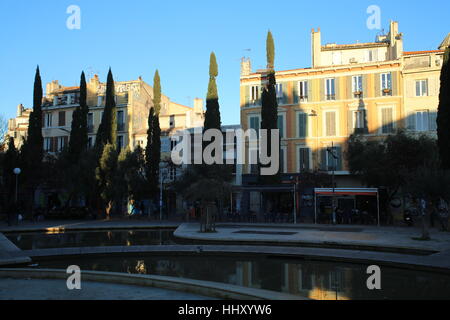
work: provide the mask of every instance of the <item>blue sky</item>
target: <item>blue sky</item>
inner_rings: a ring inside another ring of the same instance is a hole
[[[43,84],[57,78],[65,86],[78,85],[81,71],[99,73],[102,82],[106,80],[107,71],[110,65],[116,81],[134,80],[141,76],[151,85],[155,70],[159,69],[164,93],[176,102],[191,106],[194,97],[204,98],[207,92],[209,55],[212,50],[216,53],[219,66],[218,86],[223,124],[239,124],[239,77],[241,56],[249,56],[252,60],[253,70],[265,66],[265,42],[267,30],[271,30],[275,39],[276,53],[276,68],[280,70],[310,66],[310,33],[312,28],[321,27],[323,44],[330,42],[345,43],[372,41],[380,30],[369,30],[366,26],[368,5],[378,5],[381,10],[382,27],[387,31],[390,19],[398,21],[405,40],[405,51],[424,50],[434,50],[450,30],[448,15],[450,11],[450,2],[441,0],[415,1],[346,0],[336,1],[264,1],[232,1],[193,0],[189,1],[118,0],[0,0],[0,113],[7,118],[14,117],[17,104],[22,103],[27,107],[31,107],[34,75],[36,64],[40,65]],[[67,8],[71,5],[78,5],[81,10],[81,30],[66,29]]]

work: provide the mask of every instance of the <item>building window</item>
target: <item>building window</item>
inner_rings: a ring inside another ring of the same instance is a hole
[[[308,82],[306,81],[299,81],[298,84],[298,88],[299,98],[300,102],[307,102],[308,100]]]
[[[298,113],[298,137],[301,138],[306,138],[308,135],[308,116],[306,113],[300,112],[302,113]]]
[[[257,104],[259,99],[259,86],[251,86],[250,89],[250,93],[251,103],[253,104]]]
[[[325,86],[325,90],[326,100],[334,100],[336,99],[335,90],[335,79],[333,78],[329,78],[331,79],[326,79]]]
[[[325,116],[326,125],[325,123],[326,131],[326,136],[336,136],[336,112],[334,111],[329,111],[325,113],[326,117]]]
[[[362,75],[352,76],[352,90],[354,98],[361,98],[362,96],[363,90]]]
[[[174,115],[170,115],[170,122],[169,124],[170,128],[175,128],[175,117]]]
[[[392,95],[392,88],[391,73],[385,73],[381,74],[381,80],[380,78],[381,84],[381,88],[383,97],[384,96],[388,96]]]
[[[88,113],[87,120],[87,127],[88,133],[93,133],[94,126],[93,113],[91,112],[92,113]]]
[[[118,111],[117,112],[117,126],[118,126],[117,130],[120,131],[125,131],[124,115],[124,111],[122,110]]]
[[[356,110],[352,112],[352,129],[356,130],[357,129],[364,129],[365,127],[365,110]]]
[[[103,96],[98,96],[98,99],[97,106],[102,106],[103,102]]]
[[[59,115],[58,118],[58,126],[62,127],[66,125],[66,115],[65,111],[60,111],[58,115]]]
[[[281,147],[280,150],[279,168],[279,173],[287,173],[287,168],[286,161],[287,159],[286,154],[287,150],[286,147]]]
[[[257,134],[259,133],[260,127],[260,117],[258,116],[250,116],[249,119],[249,127],[252,129],[256,130]]]
[[[378,50],[376,49],[369,49],[367,52],[367,62],[379,61],[378,60]]]
[[[117,148],[120,150],[124,148],[124,137],[120,135],[121,136],[117,136]]]
[[[384,108],[382,109],[381,110],[381,123],[382,121],[381,132],[383,134],[390,134],[394,132],[393,113],[393,109],[391,108]]]
[[[57,140],[57,151],[59,152],[63,150],[66,145],[67,139],[67,137],[58,137]]]
[[[46,113],[45,116],[45,127],[50,128],[48,127],[52,127],[52,113]]]
[[[46,152],[50,152],[50,151],[52,147],[52,139],[50,138],[44,138],[44,151]]]
[[[285,137],[284,132],[284,116],[283,114],[279,114],[278,116],[277,123],[279,131],[280,137],[280,138],[284,138]]]
[[[322,170],[329,171],[341,171],[342,169],[342,151],[340,146],[332,146],[334,147],[323,148],[321,151],[322,155],[321,156],[322,160],[321,164]]]
[[[93,147],[93,137],[88,137],[88,147],[89,149]]]
[[[300,147],[299,150],[298,155],[299,153],[299,171],[300,173],[306,171],[310,170],[310,149],[306,147]]]
[[[420,111],[416,113],[416,131],[422,132],[429,131],[429,116],[428,111]]]
[[[416,96],[419,97],[424,96],[428,96],[428,81],[426,80],[420,80],[416,81]]]

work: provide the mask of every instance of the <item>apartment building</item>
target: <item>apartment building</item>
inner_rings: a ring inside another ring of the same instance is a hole
[[[118,134],[117,141],[119,149],[128,146],[132,149],[138,145],[145,148],[147,143],[148,115],[150,109],[153,105],[153,88],[140,77],[136,80],[115,82],[115,93],[116,97]],[[68,87],[61,85],[57,79],[46,85],[46,92],[43,100],[42,111],[43,117],[42,122],[44,142],[44,151],[50,153],[58,153],[66,146],[69,141],[73,112],[79,104],[80,89],[76,86]],[[169,135],[173,128],[189,128],[203,123],[204,113],[202,99],[196,99],[194,109],[171,101],[166,95],[162,95],[160,117],[162,135]],[[89,107],[88,122],[88,136],[90,146],[94,146],[97,131],[101,122],[105,103],[106,83],[100,82],[99,77],[95,74],[87,83],[87,103]],[[9,120],[9,135],[16,137],[25,137],[27,132],[30,109],[25,109],[19,104],[17,118]],[[17,147],[22,143],[21,139],[16,139]]]
[[[351,186],[358,182],[348,179],[349,171],[344,156],[349,136],[356,132],[363,134],[368,139],[378,139],[383,138],[399,129],[432,134],[436,133],[436,112],[438,107],[439,79],[446,39],[437,51],[403,52],[403,34],[398,31],[398,22],[391,22],[389,34],[378,36],[375,42],[347,44],[343,45],[331,44],[321,45],[321,30],[312,30],[312,67],[281,71],[276,71],[278,108],[278,125],[281,137],[281,173],[300,173],[304,170],[334,171],[340,185]],[[241,64],[240,95],[241,124],[244,129],[251,128],[259,130],[261,121],[261,93],[266,80],[267,70],[252,72],[250,59],[243,59]],[[244,174],[252,174],[252,168],[245,165]],[[327,150],[330,146],[334,148],[335,159]]]

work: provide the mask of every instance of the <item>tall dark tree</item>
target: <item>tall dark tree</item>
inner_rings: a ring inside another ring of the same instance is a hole
[[[27,134],[27,137],[23,144],[20,152],[21,156],[22,176],[26,183],[30,187],[32,198],[31,208],[33,211],[34,203],[34,194],[36,189],[40,182],[43,154],[43,145],[42,124],[43,120],[42,109],[42,102],[43,96],[42,83],[40,75],[39,65],[35,74],[33,98],[33,110],[30,114],[29,123]]]
[[[212,129],[216,129],[221,130],[221,121],[220,110],[217,86],[216,82],[216,78],[218,75],[218,67],[216,57],[213,51],[210,55],[209,81],[208,88],[206,106],[206,110],[204,124],[204,130]]]
[[[7,199],[10,200],[14,199],[14,187],[15,179],[13,171],[15,168],[19,166],[19,153],[15,146],[13,137],[9,137],[8,142],[7,150],[5,153],[3,158],[2,169],[3,182]]]
[[[440,86],[439,103],[437,121],[437,128],[439,152],[442,166],[446,169],[450,169],[450,47],[447,47],[444,56],[444,60],[441,72],[440,81]]]
[[[115,99],[115,95],[114,82],[112,72],[110,68],[107,77],[107,82],[105,98],[105,106],[101,123],[98,130],[96,140],[96,146],[97,150],[101,153],[104,145],[109,143],[116,147],[117,135],[117,114]]]
[[[146,175],[148,183],[150,195],[154,197],[157,195],[159,183],[159,166],[161,158],[161,140],[160,142],[161,132],[159,120],[159,115],[161,100],[161,88],[159,72],[156,70],[154,78],[153,89],[153,107],[150,109],[148,121],[147,142],[145,155],[146,159]]]
[[[261,97],[261,129],[266,129],[268,138],[267,145],[269,156],[273,153],[279,154],[280,150],[272,150],[271,137],[273,130],[278,130],[278,106],[275,87],[276,85],[276,79],[274,67],[274,61],[275,53],[273,37],[269,30],[267,37],[266,46],[267,44],[267,64],[268,68],[266,78],[264,79],[265,83]],[[272,176],[260,176],[260,181],[265,184],[274,183],[278,183],[278,175]]]
[[[73,113],[68,153],[71,163],[77,163],[79,159],[82,152],[87,149],[88,139],[87,117],[88,115],[89,109],[87,105],[87,93],[85,75],[82,71],[80,82],[80,95],[79,104]]]

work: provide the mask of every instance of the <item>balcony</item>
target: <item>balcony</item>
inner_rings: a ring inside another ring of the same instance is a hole
[[[383,88],[382,91],[382,95],[385,96],[391,96],[392,94],[392,89],[390,88]]]
[[[334,94],[328,94],[325,96],[327,101],[337,100],[336,99],[336,95]]]

